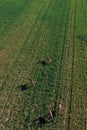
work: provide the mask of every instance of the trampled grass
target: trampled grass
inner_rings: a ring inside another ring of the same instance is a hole
[[[0,63],[0,130],[7,130],[86,130],[86,85],[87,81],[86,76],[87,60],[87,48],[86,44],[87,40],[87,27],[86,16],[87,12],[86,5],[86,0],[65,0],[53,0],[55,1],[47,0],[25,0],[27,1],[22,0],[16,1],[18,0],[3,0],[5,1],[0,0]],[[58,110],[56,114],[53,119],[48,118],[50,117],[48,107],[49,105],[53,113]],[[51,58],[52,62],[47,64],[47,55]],[[29,79],[30,77],[35,81],[35,85],[32,84]],[[62,100],[62,111],[58,108]],[[39,120],[39,117],[42,117],[42,120]],[[33,121],[37,118],[37,121]]]

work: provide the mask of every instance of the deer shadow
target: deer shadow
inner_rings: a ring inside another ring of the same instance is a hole
[[[37,62],[37,64],[42,64],[40,65],[46,66],[47,64],[48,63],[44,60]]]
[[[52,122],[54,118],[56,115],[56,111],[54,110],[53,112],[52,110],[53,118],[51,117],[49,113],[47,113],[47,114],[43,116],[39,116],[39,117],[34,119],[32,123],[37,124],[41,127],[45,124],[48,123]]]
[[[18,88],[22,91],[24,91],[30,88],[25,84],[23,85],[21,85],[16,88]]]

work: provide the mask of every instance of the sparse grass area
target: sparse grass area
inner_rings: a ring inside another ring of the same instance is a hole
[[[86,16],[87,12],[86,5],[86,0],[65,0],[53,0],[55,1],[47,0],[25,0],[27,1],[22,0],[16,1],[18,0],[6,0],[4,1],[0,0],[0,20],[1,18],[0,27],[1,28],[0,35],[0,97],[0,130],[7,130],[86,130],[86,104],[86,85],[87,81],[86,77],[87,73],[86,71],[87,65],[87,48],[86,44],[87,40],[87,29]],[[56,111],[58,109],[56,116],[54,116],[53,120],[49,120],[49,113],[48,108],[49,104],[52,111]],[[46,121],[39,121],[32,122],[40,116]],[[57,108],[62,100],[62,112]],[[52,62],[47,64],[47,55],[51,58]],[[35,85],[32,84],[29,79],[31,77],[35,81]]]

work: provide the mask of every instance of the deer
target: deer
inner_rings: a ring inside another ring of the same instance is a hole
[[[63,102],[61,100],[60,103],[58,107],[61,112],[63,107]]]
[[[49,113],[51,118],[53,119],[53,114],[49,106],[48,107]]]
[[[62,111],[63,107],[63,102],[61,100],[60,103],[57,109],[53,111],[52,112],[49,106],[48,107],[48,108],[51,119],[53,119],[54,116],[56,116],[58,110],[61,111]]]
[[[49,63],[53,62],[52,61],[50,57],[47,57],[48,64]]]
[[[32,84],[35,86],[35,82],[30,76],[29,80],[31,83]]]

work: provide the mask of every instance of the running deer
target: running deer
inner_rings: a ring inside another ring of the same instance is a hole
[[[62,111],[63,107],[63,102],[61,101],[58,107],[59,107],[59,110]]]
[[[31,83],[32,84],[35,86],[35,81],[31,78],[29,78],[29,80]]]
[[[48,107],[49,113],[51,118],[53,119],[53,114],[49,106]]]
[[[47,57],[48,64],[49,63],[53,62],[52,61],[50,57]]]

